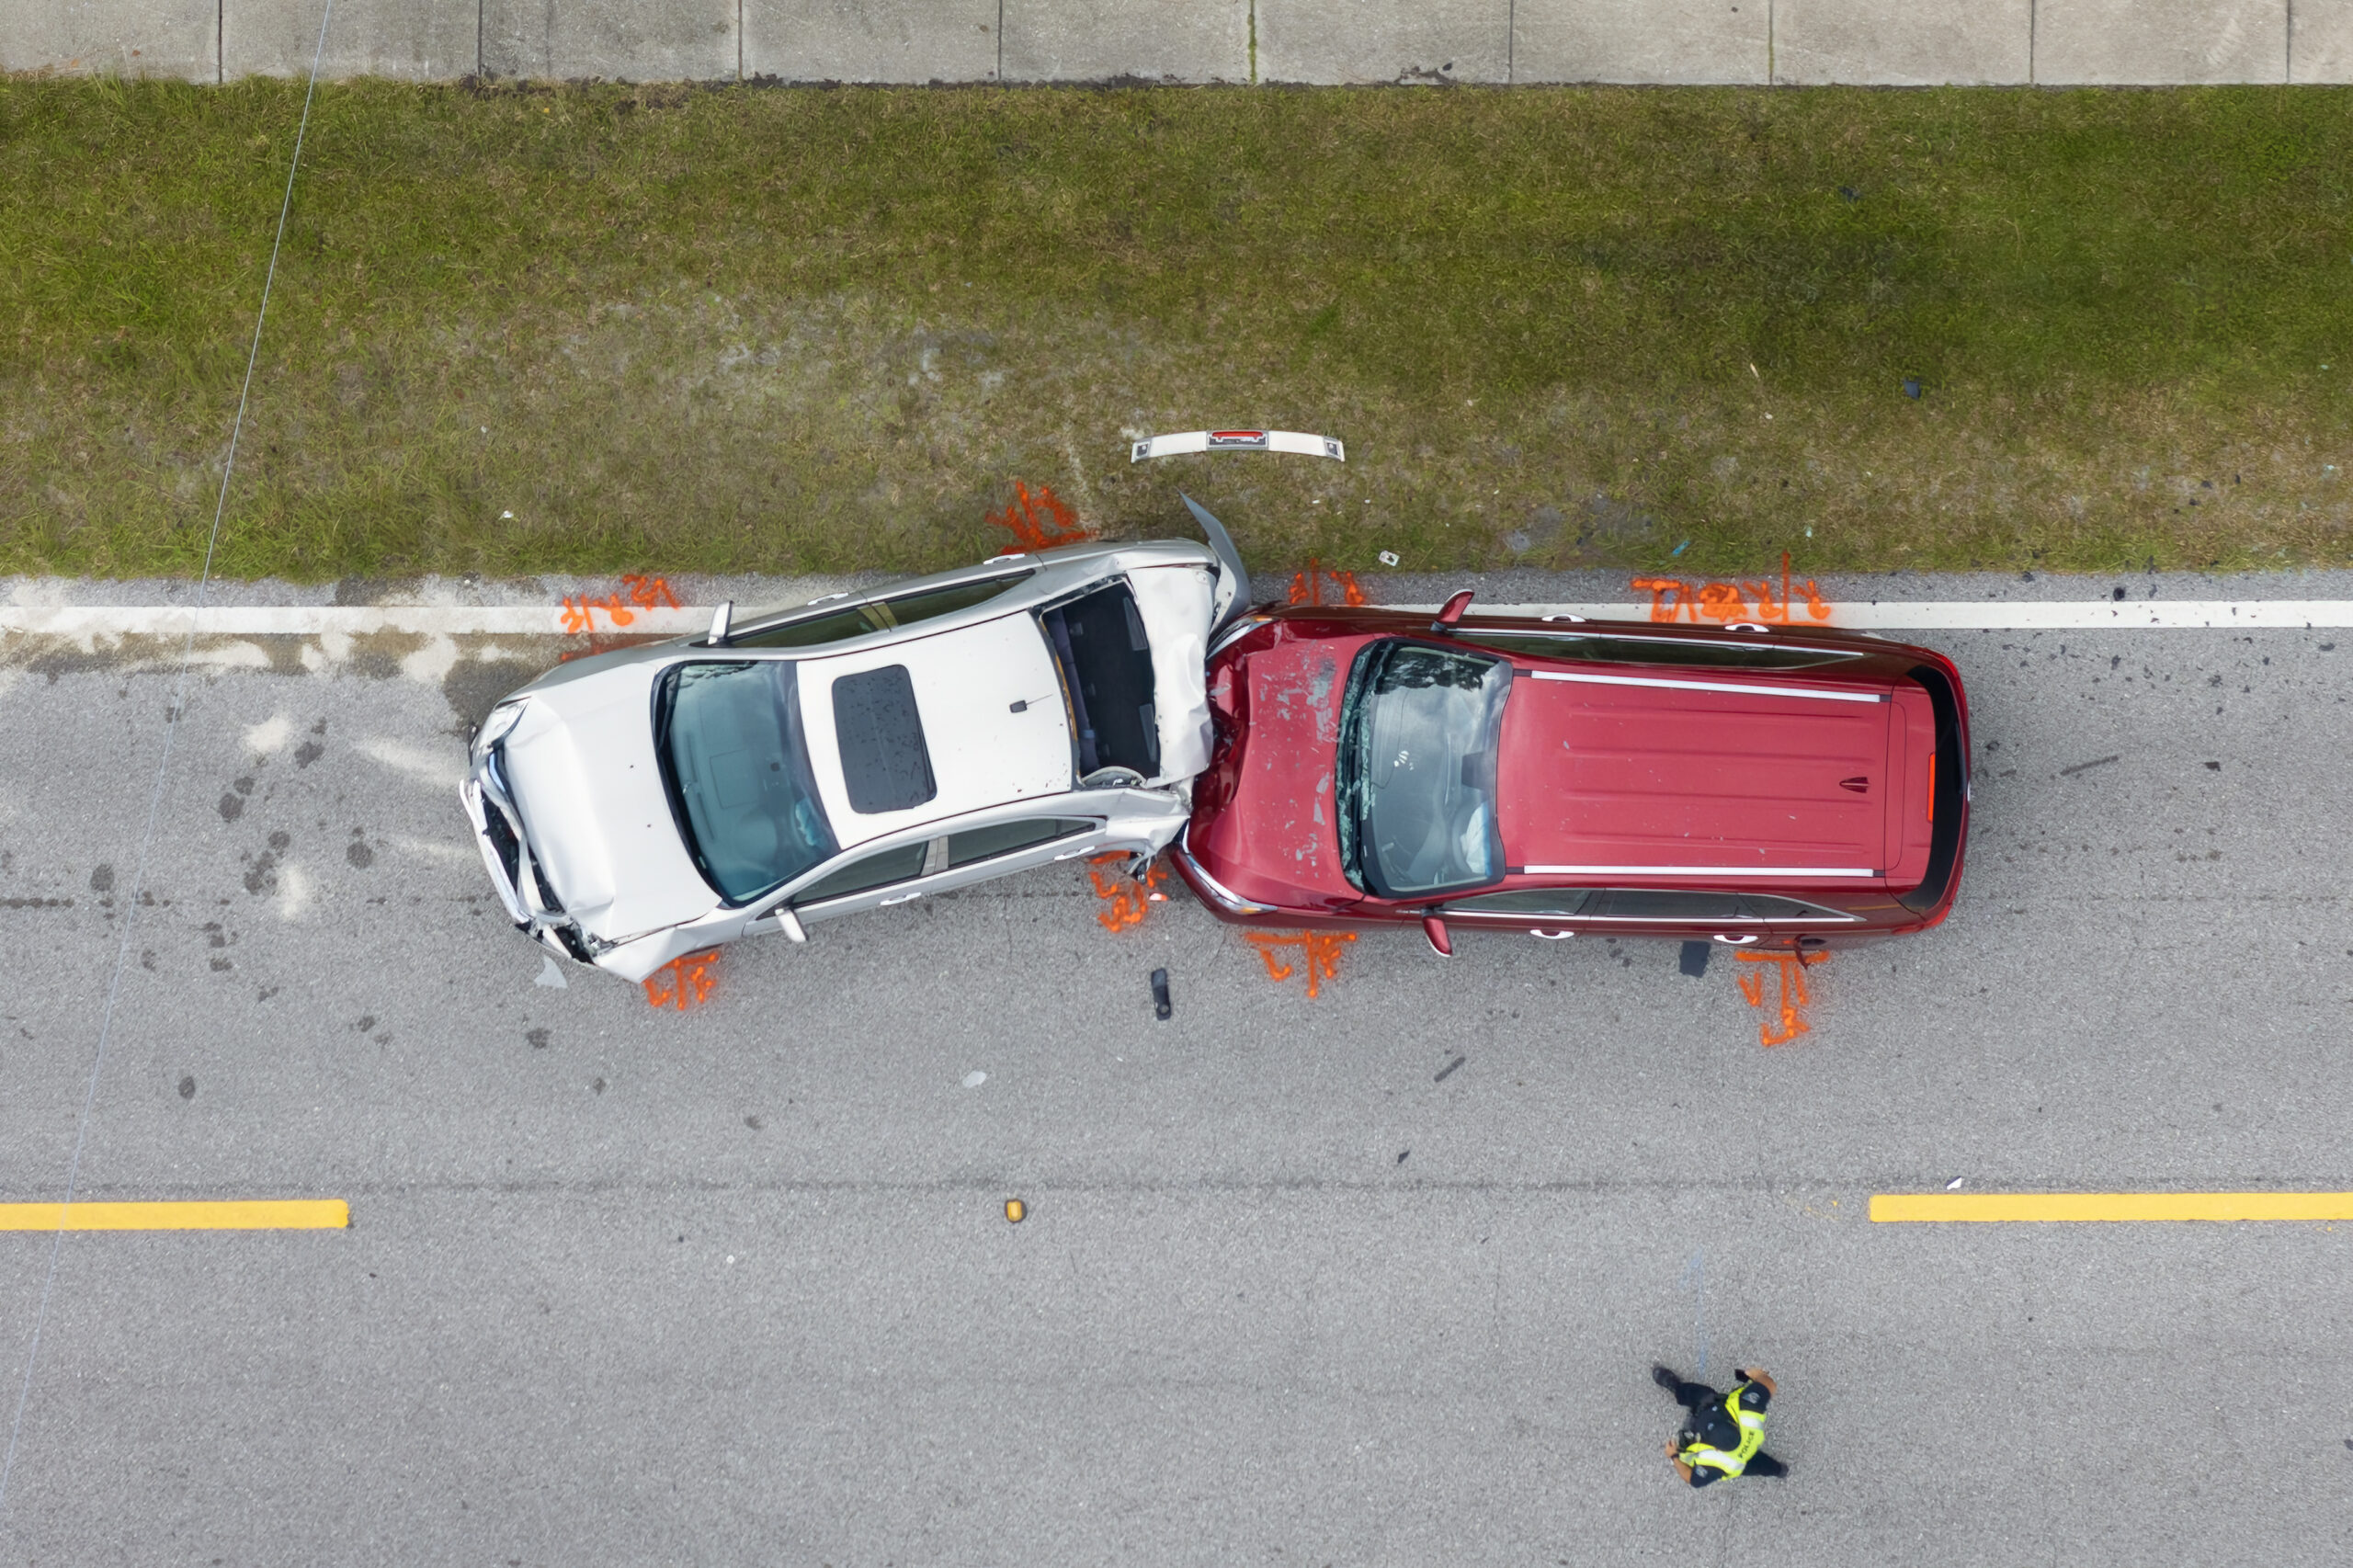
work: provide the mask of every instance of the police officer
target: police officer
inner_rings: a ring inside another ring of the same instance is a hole
[[[1745,1474],[1777,1478],[1788,1475],[1788,1466],[1762,1451],[1767,1410],[1776,1387],[1765,1372],[1735,1369],[1738,1383],[1722,1394],[1706,1385],[1686,1381],[1662,1364],[1653,1368],[1653,1380],[1689,1413],[1680,1435],[1665,1448],[1683,1481],[1694,1488]]]

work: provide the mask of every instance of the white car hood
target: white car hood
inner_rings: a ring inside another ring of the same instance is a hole
[[[590,935],[614,941],[701,917],[720,902],[685,851],[666,798],[653,744],[651,691],[661,665],[646,663],[614,666],[582,678],[531,691],[525,715],[504,740],[505,775],[528,834],[529,847],[571,918]]]
[[[1151,645],[1161,769],[1159,783],[1188,779],[1207,768],[1211,756],[1211,727],[1206,690],[1207,642],[1213,618],[1211,573],[1198,565],[1135,569],[1127,575]]]

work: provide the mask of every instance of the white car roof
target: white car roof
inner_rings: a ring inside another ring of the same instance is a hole
[[[982,622],[841,654],[799,660],[799,695],[809,756],[826,817],[844,849],[924,824],[1021,800],[1066,793],[1074,788],[1072,737],[1059,678],[1035,619],[1018,611]],[[906,810],[860,813],[852,807],[837,736],[833,689],[841,678],[894,665],[908,670],[937,791],[931,800]]]

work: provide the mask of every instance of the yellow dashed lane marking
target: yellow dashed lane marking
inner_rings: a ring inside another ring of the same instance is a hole
[[[2312,1221],[2353,1220],[2353,1192],[2245,1192],[1980,1194],[1879,1194],[1870,1199],[1870,1218],[1874,1221]]]
[[[53,1232],[61,1229],[75,1231],[216,1230],[347,1228],[349,1206],[342,1199],[256,1199],[219,1201],[76,1201],[73,1203],[0,1203],[0,1230]]]

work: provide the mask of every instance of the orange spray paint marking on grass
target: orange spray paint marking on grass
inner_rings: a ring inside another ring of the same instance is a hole
[[[1811,999],[1804,979],[1804,970],[1826,960],[1826,953],[1810,956],[1793,952],[1757,952],[1743,950],[1734,956],[1742,962],[1776,965],[1779,973],[1779,994],[1776,1000],[1777,1023],[1760,1023],[1760,1044],[1768,1048],[1787,1042],[1811,1031],[1803,1013]],[[1736,974],[1736,983],[1750,1006],[1766,1007],[1766,976],[1760,972]]]
[[[1138,878],[1116,873],[1107,876],[1101,868],[1124,864],[1131,858],[1120,852],[1092,858],[1086,862],[1089,877],[1098,899],[1108,901],[1110,908],[1097,914],[1098,923],[1113,933],[1142,924],[1150,903],[1166,902],[1166,894],[1158,891],[1167,873],[1157,859]]]
[[[705,1003],[715,989],[717,949],[682,956],[661,968],[642,982],[649,1005],[656,1008],[672,1007],[684,1012]]]
[[[1356,941],[1356,932],[1329,933],[1304,931],[1283,933],[1247,931],[1244,937],[1256,948],[1271,980],[1279,983],[1298,972],[1293,965],[1277,958],[1277,949],[1300,948],[1306,969],[1307,994],[1311,999],[1319,995],[1321,980],[1336,980],[1338,959],[1343,944]]]
[[[1033,496],[1025,484],[1016,481],[1017,500],[999,514],[989,517],[989,522],[1007,529],[1025,550],[1044,550],[1093,540],[1100,536],[1080,524],[1069,507],[1043,484]]]
[[[1306,572],[1295,574],[1290,585],[1288,602],[1291,605],[1323,606],[1334,602],[1325,597],[1327,588],[1339,594],[1338,602],[1349,607],[1360,607],[1368,602],[1352,572],[1342,570],[1326,571],[1321,568],[1319,560],[1312,558]]]
[[[1793,581],[1786,551],[1778,585],[1772,579],[1731,582],[1711,580],[1701,582],[1668,577],[1636,577],[1631,582],[1633,589],[1652,594],[1650,619],[1655,622],[1673,622],[1685,619],[1698,624],[1751,621],[1766,624],[1792,624],[1794,602],[1803,599],[1806,618],[1813,621],[1828,621],[1832,613],[1813,579]]]

